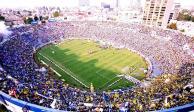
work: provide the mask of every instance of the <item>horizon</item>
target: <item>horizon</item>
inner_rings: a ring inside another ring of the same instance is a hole
[[[78,7],[79,1],[80,0],[55,0],[53,3],[53,0],[28,0],[28,2],[27,2],[23,0],[0,0],[1,4],[0,3],[0,8],[31,8],[44,6],[48,6],[65,7]],[[194,1],[192,0],[174,0],[175,3],[181,3],[181,7],[184,8],[188,9],[193,8],[194,8]],[[90,6],[100,6],[101,2],[110,3],[110,4],[115,2],[112,0],[90,0]],[[129,6],[129,4],[128,0],[121,0],[120,2],[120,6],[123,7]],[[141,4],[142,6],[145,0],[141,0]]]

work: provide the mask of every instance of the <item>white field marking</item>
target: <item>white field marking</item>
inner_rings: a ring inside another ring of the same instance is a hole
[[[97,74],[104,78],[105,78],[102,74],[98,73],[102,71],[101,70],[100,70],[96,72]],[[114,63],[116,62],[114,62],[112,63],[108,63],[108,66],[107,67],[113,66],[111,65]],[[79,50],[80,48],[76,49],[74,50]],[[108,57],[110,56],[106,56],[106,58]],[[116,61],[117,63],[118,61],[118,60]],[[70,61],[72,60],[67,60]],[[121,60],[119,60],[119,61],[120,61]],[[134,63],[133,64],[134,66]],[[70,72],[71,72],[71,71],[70,70]],[[129,80],[129,77],[128,78]],[[134,77],[133,76],[133,78],[134,78]],[[130,77],[130,79],[131,79],[131,78]],[[136,81],[135,80],[135,82],[136,82]]]
[[[104,69],[107,68],[111,67],[112,65],[113,67],[113,62],[111,63],[106,62],[108,61],[106,61],[97,66],[105,65],[105,63],[106,65]],[[104,58],[107,59],[109,58],[105,58],[107,57],[111,57],[109,59],[114,59],[116,58],[111,56],[107,56]],[[97,73],[97,74],[103,70],[99,70],[95,72]],[[108,63],[107,65],[106,63],[107,63]],[[115,63],[115,62],[114,61],[114,63]]]
[[[109,82],[116,78],[117,77],[113,77],[112,79],[105,83],[101,86],[99,87],[101,88],[108,84]],[[107,88],[106,86],[105,88]]]
[[[74,60],[75,59],[71,59],[63,62],[67,63],[65,62],[70,62]],[[95,74],[101,75],[104,79],[105,77],[98,73],[97,72],[100,71],[102,70],[99,70],[95,72],[97,73]],[[85,55],[81,55],[79,56],[83,56]],[[108,56],[106,57],[110,57],[112,56]],[[105,54],[100,54],[103,55]],[[106,68],[108,68],[107,66]],[[99,55],[99,54],[98,53],[98,55]],[[85,57],[85,59],[86,59],[86,58]],[[76,63],[75,62],[75,64],[76,64]]]
[[[50,69],[52,70],[60,77],[62,76],[56,71],[52,68]]]
[[[99,73],[103,70],[98,70],[98,71],[96,71],[96,74],[100,75],[102,77],[106,79],[102,74]],[[105,67],[105,68],[108,68],[111,67],[113,65],[113,63],[109,63],[108,66]],[[134,61],[132,62],[132,65],[135,65],[137,63]],[[121,60],[118,60],[121,61]],[[116,62],[117,62],[117,61]],[[114,62],[115,63],[115,62]],[[117,75],[116,76],[117,76]]]
[[[52,63],[63,71],[70,76],[81,84],[88,88],[90,88],[88,86],[79,80],[70,73],[65,70],[58,65],[56,64],[45,56],[40,53],[39,54],[49,61],[52,62]]]
[[[73,51],[77,52],[75,51],[79,51],[83,49],[85,49],[83,50],[90,48],[88,47],[81,48],[83,47],[75,49],[73,49]],[[81,53],[83,54],[79,54],[79,56],[87,56],[89,54],[85,53]],[[75,59],[69,59],[63,62],[70,62]],[[71,52],[67,51],[66,54],[66,55],[73,54]],[[55,49],[51,48],[49,49],[53,50]],[[72,48],[72,47],[71,46],[71,48]],[[75,46],[75,48],[76,48],[76,47]]]
[[[48,66],[42,59],[41,61],[44,65]]]
[[[114,64],[112,63],[116,63],[118,61],[111,63],[107,64],[109,65],[105,67],[108,68]],[[113,57],[109,55],[104,57],[106,59],[107,57],[107,59],[111,57],[111,59],[114,59],[116,57]],[[95,72],[99,75],[102,75],[98,73],[102,71],[100,70],[99,70]],[[69,59],[66,61],[64,62],[71,62],[73,60]],[[76,49],[74,50],[76,51],[78,51],[83,48],[78,48]],[[84,47],[84,49],[87,48],[89,47]],[[55,49],[50,48],[53,50]],[[89,45],[91,44],[86,44]],[[85,55],[80,55],[83,56]],[[103,53],[102,55],[104,55]],[[76,48],[76,47],[75,46],[75,48]],[[112,52],[112,51],[111,50],[111,52]],[[120,60],[119,59],[119,61],[120,61]],[[105,64],[105,63],[104,62],[104,64]]]
[[[112,83],[113,84],[108,85],[106,88],[111,86],[116,83],[122,79],[122,77],[120,78]]]
[[[88,61],[88,57],[89,57],[93,54],[89,54],[86,52],[84,53],[79,53],[78,55],[83,58],[79,58],[81,59],[86,60]],[[70,62],[75,59],[69,59],[66,61],[64,62]],[[71,54],[70,52],[69,54]],[[84,48],[84,50],[85,50],[85,49]],[[78,51],[79,51],[79,50],[78,49]]]
[[[123,59],[122,58],[114,62],[110,63],[108,63],[108,66],[105,67],[107,68],[113,65],[113,64],[118,62],[122,60],[123,62]],[[101,73],[100,75],[101,70],[97,70],[99,71],[96,71],[96,75],[97,74],[106,79],[106,77],[104,77]],[[110,58],[109,57],[112,59],[116,58],[114,57],[110,57],[110,54],[109,56],[106,56],[106,58]],[[134,60],[132,65],[135,65],[136,63]],[[133,57],[132,60],[135,58],[132,56]],[[67,60],[70,61],[72,60]],[[103,55],[104,55],[104,54],[103,53]],[[130,55],[131,55],[131,54],[130,53]],[[137,81],[136,80],[136,82],[137,82]]]
[[[108,67],[114,66],[114,64],[118,63],[118,62],[126,60],[124,59],[126,58],[122,58],[118,59],[117,57],[117,60],[112,62],[113,63],[109,63],[104,67],[106,68],[110,68]],[[97,73],[101,72],[103,70],[98,70]],[[131,61],[133,62],[133,65],[136,64],[135,61]],[[133,59],[132,57],[131,60],[135,59],[134,58],[132,55]],[[111,59],[114,59],[115,57],[114,58],[112,57]],[[106,64],[104,63],[100,65]],[[117,68],[117,67],[116,66],[116,68]]]
[[[77,51],[81,50],[85,48],[90,48],[91,45],[89,44],[87,44],[83,47],[77,47],[76,45],[80,45],[80,43],[79,43],[73,46],[71,46],[71,45],[66,48],[71,48],[73,50]],[[59,47],[61,46],[56,46]],[[63,47],[64,47],[64,46],[63,45]]]
[[[62,76],[56,71],[52,68],[50,66],[51,70],[52,70],[60,77]],[[49,65],[47,64],[46,64],[42,59],[41,62],[47,66]]]
[[[131,82],[133,82],[135,84],[139,84],[143,83],[139,80],[129,75],[124,75],[125,78]]]

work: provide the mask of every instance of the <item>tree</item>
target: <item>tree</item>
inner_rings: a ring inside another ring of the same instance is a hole
[[[186,31],[183,29],[179,31],[184,32]]]
[[[192,16],[191,19],[192,22],[194,22],[194,16]]]
[[[171,24],[167,26],[167,28],[177,30],[177,24],[175,23],[171,23]]]
[[[59,17],[60,15],[61,14],[57,11],[56,10],[53,14],[54,17]]]
[[[184,20],[189,21],[191,21],[191,16],[189,14],[185,14],[184,16]]]
[[[191,20],[191,16],[188,14],[179,13],[177,20],[182,21],[182,20],[189,21]]]
[[[34,16],[34,20],[37,21],[40,19],[36,16]]]
[[[47,22],[44,20],[42,20],[41,23],[44,24]]]
[[[0,15],[0,21],[4,21],[5,19],[5,17]]]
[[[21,14],[20,11],[17,11],[17,14]]]
[[[191,12],[189,10],[183,9],[185,10],[182,10],[179,14],[177,18],[178,21],[183,21],[181,20],[187,21],[191,21]]]
[[[28,16],[32,16],[32,11],[28,11]]]
[[[48,20],[49,18],[49,16],[44,17],[45,20]]]
[[[33,19],[29,17],[26,19],[25,17],[24,22],[26,24],[32,24],[30,23],[34,20]]]
[[[41,16],[39,16],[40,21],[44,20],[43,19],[43,17]]]

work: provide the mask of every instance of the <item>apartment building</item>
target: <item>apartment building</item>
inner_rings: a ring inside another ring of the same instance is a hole
[[[143,16],[143,22],[147,25],[155,26],[159,26],[166,27],[167,25],[171,10],[172,10],[173,5],[174,1],[172,0],[146,0],[145,2]]]

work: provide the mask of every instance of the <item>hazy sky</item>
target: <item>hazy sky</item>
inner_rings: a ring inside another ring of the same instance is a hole
[[[186,8],[190,7],[194,7],[194,0],[175,0],[175,2],[180,2],[183,7]]]
[[[77,6],[78,4],[78,0],[0,0],[0,8],[3,7],[3,8],[10,7],[26,7],[43,6],[43,5],[50,6],[70,6],[68,7]],[[182,7],[187,7],[194,6],[194,0],[173,0],[179,2],[184,6]],[[90,4],[93,5],[98,4],[99,6],[100,2],[113,2],[113,0],[90,0]],[[120,0],[120,4],[121,6],[125,6],[131,3],[128,3],[129,0]]]

